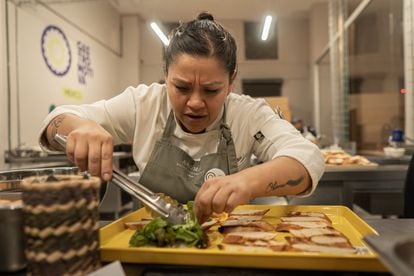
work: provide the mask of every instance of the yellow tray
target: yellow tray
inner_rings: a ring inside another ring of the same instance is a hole
[[[208,249],[186,248],[130,247],[128,243],[130,238],[135,230],[125,229],[124,222],[136,221],[149,215],[144,208],[136,211],[100,229],[100,248],[102,261],[109,261],[120,260],[121,262],[134,263],[214,266],[229,267],[239,267],[285,269],[320,270],[351,271],[387,271],[377,257],[362,240],[363,236],[378,233],[373,229],[348,208],[343,206],[278,206],[256,205],[242,205],[237,209],[270,209],[264,219],[275,225],[280,222],[279,218],[291,211],[312,211],[325,213],[332,221],[334,228],[342,232],[361,253],[355,254],[339,254],[296,252],[235,252],[218,250],[217,245],[222,240],[222,236],[215,227],[209,235],[212,241]],[[282,240],[289,234],[278,232],[277,240]]]

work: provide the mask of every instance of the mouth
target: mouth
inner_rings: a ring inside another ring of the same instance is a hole
[[[192,121],[199,121],[204,119],[205,117],[206,119],[206,115],[189,114],[188,114],[184,114],[186,117]]]

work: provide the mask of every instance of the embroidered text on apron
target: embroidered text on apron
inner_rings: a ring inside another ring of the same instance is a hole
[[[160,192],[170,196],[182,203],[193,200],[197,192],[201,186],[208,178],[216,176],[233,174],[238,171],[236,154],[234,144],[229,127],[225,123],[225,110],[221,119],[220,128],[221,135],[217,152],[203,156],[200,160],[193,160],[191,156],[183,150],[172,144],[172,138],[176,125],[172,110],[169,115],[163,135],[161,139],[157,141],[152,152],[149,160],[140,178],[139,182],[155,192]]]

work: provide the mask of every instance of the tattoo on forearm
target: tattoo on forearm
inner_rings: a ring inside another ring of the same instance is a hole
[[[66,116],[67,115],[60,115],[52,121],[52,126],[51,135],[52,135],[51,139],[53,140],[55,136],[58,132],[59,128],[62,124]]]
[[[288,180],[285,184],[282,184],[278,185],[277,181],[269,183],[266,189],[266,193],[269,193],[278,189],[280,189],[286,187],[293,187],[298,185],[304,180],[304,176],[300,176],[300,177],[296,179],[292,179]]]

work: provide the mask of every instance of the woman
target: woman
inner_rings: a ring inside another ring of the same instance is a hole
[[[113,144],[132,142],[134,159],[141,173],[139,182],[155,192],[162,192],[184,202],[195,198],[195,207],[198,218],[203,222],[213,212],[229,212],[239,205],[261,196],[310,195],[315,188],[323,172],[324,164],[321,153],[317,147],[303,138],[293,126],[278,116],[264,101],[232,93],[232,85],[236,75],[236,44],[232,36],[207,13],[202,13],[194,20],[181,25],[170,34],[170,45],[165,48],[164,59],[166,84],[139,85],[135,88],[129,87],[121,94],[109,100],[78,106],[63,106],[55,109],[45,120],[41,138],[41,146],[52,150],[60,149],[53,138],[56,132],[68,136],[66,151],[69,158],[82,169],[87,169],[94,175],[99,175],[105,180],[111,179]],[[249,167],[252,154],[264,163],[253,167]]]

